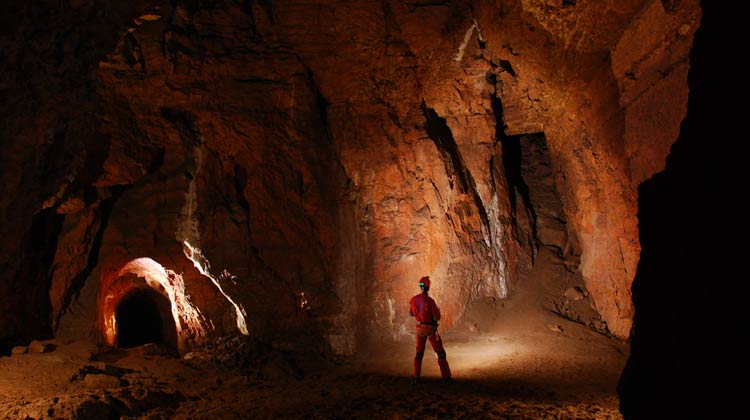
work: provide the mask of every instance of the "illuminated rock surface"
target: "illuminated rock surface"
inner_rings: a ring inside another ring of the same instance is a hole
[[[437,280],[432,292],[444,306],[446,328],[454,324],[469,304],[484,298],[505,298],[522,271],[529,268],[540,239],[522,225],[540,223],[539,234],[553,236],[562,258],[580,261],[578,269],[609,333],[627,339],[632,323],[631,284],[638,256],[636,185],[660,169],[685,111],[687,56],[701,14],[695,2],[664,3],[640,0],[603,8],[547,2],[470,3],[368,2],[314,6],[308,3],[136,3],[118,7],[85,1],[44,11],[19,3],[11,7],[14,19],[2,42],[7,54],[4,114],[2,226],[3,289],[2,332],[6,346],[55,331],[83,335],[102,310],[93,299],[104,280],[136,258],[148,257],[184,278],[188,295],[211,324],[209,336],[233,332],[245,312],[248,331],[283,343],[351,353],[364,338],[402,338],[410,329],[405,306],[416,278],[427,273]],[[551,232],[542,220],[517,220],[502,141],[542,132],[548,148],[550,181],[562,204],[557,220],[565,223]],[[220,285],[196,269],[182,251],[184,240],[201,250]],[[34,32],[42,18],[55,23],[43,32]],[[22,48],[14,39],[34,39]]]

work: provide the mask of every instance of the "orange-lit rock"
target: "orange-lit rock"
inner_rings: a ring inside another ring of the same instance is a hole
[[[192,304],[204,317],[207,336],[237,332],[238,313],[245,311],[248,331],[279,345],[351,353],[364,339],[404,337],[413,330],[406,304],[422,274],[435,279],[432,292],[444,311],[443,325],[448,329],[480,298],[505,298],[534,257],[537,240],[521,228],[511,205],[500,139],[543,132],[568,231],[554,230],[556,246],[579,264],[587,289],[612,334],[627,339],[633,316],[630,289],[639,253],[636,211],[638,184],[660,170],[685,112],[687,56],[700,11],[695,0],[680,2],[668,9],[658,0],[631,0],[608,6],[522,0],[506,2],[336,2],[214,3],[168,2],[107,7],[111,22],[100,23],[92,8],[62,6],[49,12],[60,22],[47,34],[39,35],[34,57],[22,54],[6,34],[1,44],[13,59],[1,71],[10,75],[3,115],[9,141],[1,142],[3,161],[0,233],[10,239],[0,246],[3,270],[0,294],[0,339],[11,343],[49,332],[84,336],[96,324],[106,343],[114,343],[102,318],[113,310],[104,304],[110,286],[120,299],[131,286],[118,283],[118,273],[132,261],[147,257],[180,276]],[[203,274],[185,254],[184,241],[200,249],[214,274]],[[181,340],[182,351],[194,343],[194,334]],[[35,8],[26,5],[25,15],[32,22]],[[22,26],[21,36],[35,34]]]

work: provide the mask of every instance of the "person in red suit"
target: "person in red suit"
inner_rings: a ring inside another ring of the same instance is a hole
[[[437,331],[438,323],[441,317],[440,311],[435,301],[427,295],[431,284],[429,276],[424,276],[419,281],[421,292],[410,299],[410,316],[413,316],[418,322],[416,329],[416,354],[414,360],[414,382],[419,384],[421,377],[421,371],[422,361],[424,354],[426,342],[429,339],[431,345],[438,357],[438,363],[443,380],[447,382],[451,380],[451,373],[441,338]]]

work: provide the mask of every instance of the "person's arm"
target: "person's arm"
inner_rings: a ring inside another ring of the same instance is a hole
[[[432,302],[432,316],[434,321],[439,321],[441,317],[441,314],[439,309],[435,301],[433,299]]]
[[[414,298],[412,298],[409,303],[409,313],[410,317],[413,317],[414,315]]]

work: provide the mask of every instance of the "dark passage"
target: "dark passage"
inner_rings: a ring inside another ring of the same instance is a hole
[[[502,159],[508,186],[508,190],[511,209],[512,222],[516,236],[520,243],[524,244],[532,258],[541,246],[550,246],[559,257],[566,257],[573,251],[568,233],[566,216],[557,189],[544,133],[533,133],[514,136],[502,136],[500,140],[502,145]]]
[[[531,232],[536,241],[538,246],[552,246],[561,257],[564,253],[568,244],[567,220],[563,209],[563,205],[557,190],[546,140],[544,133],[534,133],[509,138],[508,142],[513,145],[507,149],[514,150],[517,156],[513,164],[518,166],[510,168],[515,172],[512,185],[517,189],[530,218]],[[502,145],[505,153],[506,147],[506,141]]]
[[[501,138],[502,150],[502,159],[506,177],[508,184],[511,209],[512,215],[515,216],[518,205],[517,201],[519,194],[522,201],[522,204],[530,214],[532,230],[534,238],[536,235],[535,218],[534,211],[529,194],[529,188],[524,179],[522,168],[524,162],[528,168],[528,162],[524,161],[521,144],[521,140],[525,135],[519,136],[509,136]],[[528,135],[533,139],[535,135]],[[528,178],[528,169],[526,172]]]
[[[136,347],[148,343],[154,343],[163,344],[171,348],[176,348],[176,330],[171,311],[171,306],[169,300],[160,294],[149,289],[140,289],[125,297],[118,306],[116,312],[116,318],[118,329],[118,346],[122,348]]]

